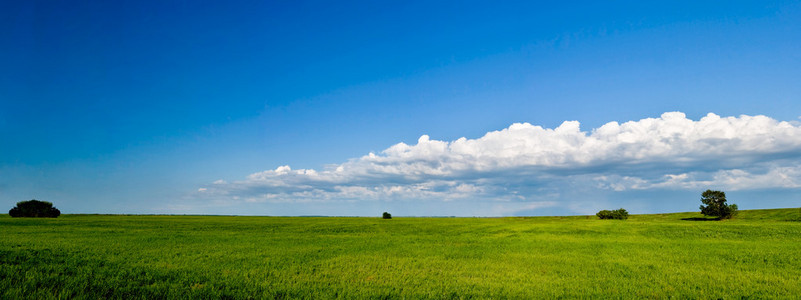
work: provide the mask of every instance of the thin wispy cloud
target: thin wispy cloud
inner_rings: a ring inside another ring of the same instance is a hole
[[[690,120],[682,112],[666,112],[659,117],[621,123],[610,122],[598,128],[582,132],[579,121],[567,121],[552,129],[525,123],[516,123],[504,129],[490,132],[477,139],[462,138],[452,141],[440,141],[423,134],[414,145],[398,143],[379,153],[372,153],[321,169],[293,169],[286,165],[247,176],[244,180],[225,181],[220,180],[200,188],[198,194],[204,197],[241,201],[284,203],[393,200],[444,201],[480,200],[485,201],[520,202],[520,207],[530,209],[552,206],[571,201],[560,196],[563,191],[577,188],[619,191],[662,189],[693,190],[712,187],[734,190],[770,188],[801,189],[801,126],[796,122],[778,121],[766,116],[721,117],[711,113],[699,120]]]

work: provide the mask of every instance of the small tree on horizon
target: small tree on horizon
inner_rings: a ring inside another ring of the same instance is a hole
[[[12,217],[44,217],[55,218],[60,215],[60,211],[56,208],[55,208],[51,202],[43,201],[32,199],[33,200],[23,201],[17,202],[16,206],[9,211],[9,215]]]
[[[701,203],[705,204],[700,206],[701,213],[707,216],[713,216],[722,219],[729,219],[736,215],[738,208],[736,204],[726,204],[727,199],[724,191],[714,191],[708,189],[702,193]]]
[[[629,215],[627,211],[625,209],[621,208],[620,209],[611,211],[609,210],[603,210],[599,211],[596,215],[597,216],[601,219],[616,219],[623,220],[627,219]]]
[[[386,212],[383,212],[382,217],[384,219],[390,219],[392,218],[390,213]]]

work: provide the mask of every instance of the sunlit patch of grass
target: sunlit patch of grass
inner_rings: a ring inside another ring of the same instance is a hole
[[[0,216],[0,298],[220,298],[553,298],[557,297],[696,298],[793,298],[801,293],[801,210],[791,209],[741,211],[736,219],[708,222],[691,221],[700,213],[633,215],[626,221],[604,221],[591,217],[477,218],[301,218],[277,217],[65,215],[56,219],[13,219]]]

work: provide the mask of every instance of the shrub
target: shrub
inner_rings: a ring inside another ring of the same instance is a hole
[[[603,210],[599,211],[596,215],[601,219],[616,219],[623,220],[627,219],[629,215],[627,211],[625,209],[621,208],[620,209],[611,211],[609,210]]]
[[[701,202],[706,205],[700,205],[701,213],[707,216],[713,216],[722,219],[727,219],[731,218],[737,214],[738,208],[736,204],[731,204],[727,205],[725,192],[719,191],[706,190],[702,194]]]
[[[390,219],[392,218],[390,213],[386,212],[383,212],[382,217],[384,219]]]
[[[43,201],[33,199],[31,200],[18,202],[14,208],[9,211],[9,215],[12,217],[44,217],[55,218],[60,215],[60,211],[56,208],[55,208],[51,202]]]

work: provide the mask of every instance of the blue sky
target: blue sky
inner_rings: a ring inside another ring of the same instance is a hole
[[[801,75],[801,4],[796,1],[706,2],[702,1],[545,3],[541,2],[306,2],[246,1],[231,3],[192,1],[86,1],[82,2],[7,1],[0,4],[0,67],[0,202],[10,208],[15,202],[34,198],[51,201],[65,213],[172,213],[285,215],[377,215],[386,210],[396,215],[524,215],[579,214],[621,207],[640,213],[696,210],[703,189],[722,189],[742,208],[799,207],[801,198]]]

